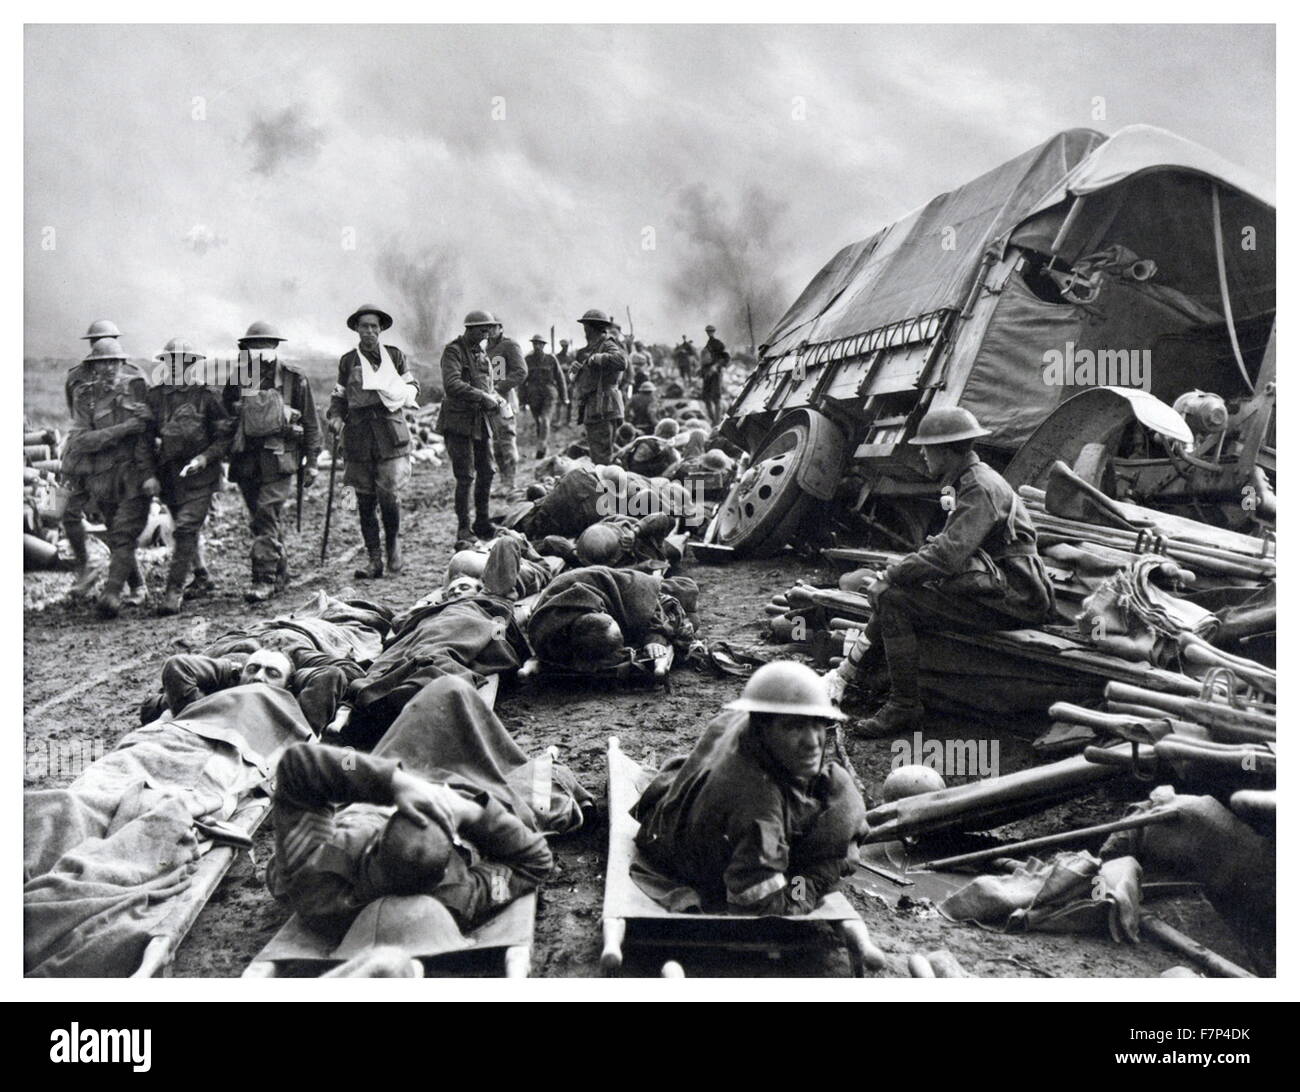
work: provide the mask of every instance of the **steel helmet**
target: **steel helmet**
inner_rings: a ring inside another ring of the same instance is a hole
[[[205,355],[200,352],[186,339],[179,337],[174,337],[166,343],[161,352],[155,355],[155,360],[162,361],[172,357],[180,356],[186,364],[199,362],[207,359]]]
[[[637,393],[655,393],[656,388],[653,382],[647,379],[640,383],[637,389]]]
[[[621,447],[630,444],[638,435],[636,427],[629,422],[625,422],[616,429],[615,438],[616,443]]]
[[[729,469],[731,465],[731,459],[720,448],[712,448],[705,452],[702,458],[702,465],[707,469],[713,471],[723,471]]]
[[[885,802],[890,802],[905,798],[943,789],[947,786],[937,770],[924,765],[910,764],[895,768],[886,778],[882,787],[882,794]]]
[[[482,310],[472,310],[465,317],[463,325],[466,327],[497,325],[497,321],[490,311]]]
[[[535,334],[530,339],[530,343],[537,344],[539,343],[544,345],[546,342],[546,338],[539,334]]]
[[[626,484],[626,473],[623,467],[616,464],[603,464],[596,468],[597,477],[620,488]]]
[[[746,683],[739,698],[727,704],[723,707],[753,713],[768,713],[801,716],[827,720],[844,721],[846,716],[831,703],[826,685],[812,668],[794,661],[774,661],[758,668]]]
[[[381,331],[387,331],[393,324],[393,318],[386,312],[372,304],[363,304],[350,315],[346,321],[348,327],[356,332],[361,317],[368,313],[376,316],[379,322]]]
[[[577,539],[575,548],[579,559],[584,565],[608,565],[617,560],[622,551],[621,541],[617,528],[607,523],[596,523],[586,528]]]
[[[678,422],[671,418],[663,418],[658,421],[655,426],[654,435],[659,438],[664,439],[673,439],[678,435],[680,426]]]
[[[613,325],[613,321],[610,315],[598,309],[588,309],[578,321],[583,324],[588,323],[596,323],[608,326]]]
[[[244,335],[239,339],[240,343],[251,340],[271,340],[277,342],[286,341],[268,321],[258,320],[251,324]]]
[[[990,431],[983,428],[971,412],[961,407],[943,407],[930,409],[921,421],[914,436],[909,440],[909,444],[921,446],[951,443],[991,435]]]
[[[705,329],[706,333],[712,333],[716,332],[716,328],[712,325],[706,325]]]
[[[115,323],[110,320],[105,319],[92,322],[88,328],[87,332],[81,339],[93,342],[104,337],[120,338],[122,335]]]
[[[102,337],[93,343],[87,356],[83,359],[82,363],[92,363],[100,361],[125,361],[130,358],[123,352],[119,343],[114,337]]]
[[[477,578],[481,578],[487,563],[488,555],[481,551],[469,549],[456,552],[452,557],[447,568],[446,579],[448,583],[457,577],[466,576]]]

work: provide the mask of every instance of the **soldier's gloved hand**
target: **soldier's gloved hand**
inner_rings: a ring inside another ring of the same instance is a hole
[[[184,465],[180,472],[180,477],[187,477],[204,469],[207,465],[207,461],[205,455],[199,454]]]
[[[328,421],[331,432],[336,436],[341,434],[345,423],[341,417],[331,417]]]
[[[148,496],[155,497],[160,493],[160,483],[156,477],[152,476],[144,480],[142,488]]]

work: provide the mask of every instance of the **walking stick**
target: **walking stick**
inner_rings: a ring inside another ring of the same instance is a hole
[[[330,530],[338,455],[338,434],[334,433],[331,442],[331,458],[324,528],[321,548],[320,563],[324,566]]]

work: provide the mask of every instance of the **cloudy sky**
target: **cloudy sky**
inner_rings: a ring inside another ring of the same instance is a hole
[[[1275,151],[1275,35],[1270,27],[781,27],[28,27],[25,52],[25,354],[71,356],[90,320],[110,316],[125,330],[129,352],[150,356],[171,335],[185,333],[210,350],[226,349],[254,318],[279,323],[293,352],[342,352],[353,340],[342,320],[358,302],[378,302],[397,316],[392,343],[416,348],[444,343],[468,308],[491,307],[520,341],[537,332],[577,336],[576,317],[589,306],[631,311],[638,336],[667,343],[714,320],[726,341],[746,345],[745,300],[751,301],[758,341],[810,277],[837,249],[1065,128],[1151,123],[1181,132],[1272,181]]]

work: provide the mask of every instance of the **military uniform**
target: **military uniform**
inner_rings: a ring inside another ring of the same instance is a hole
[[[577,352],[577,373],[572,388],[572,398],[578,405],[578,422],[585,426],[587,443],[592,461],[597,464],[608,464],[613,458],[613,435],[623,417],[623,402],[618,383],[627,366],[626,354],[613,332],[607,328],[594,344],[585,346]]]
[[[641,824],[635,842],[650,865],[693,889],[703,911],[761,915],[808,914],[850,871],[856,836],[865,819],[865,805],[848,772],[826,750],[821,771],[807,783],[796,782],[765,747],[746,712],[727,710],[712,719],[689,756],[668,760],[631,811]]]
[[[572,424],[573,402],[571,396],[572,382],[575,376],[573,355],[565,345],[554,355],[569,388],[564,397],[564,418],[565,424]]]
[[[528,372],[520,346],[512,339],[503,336],[495,342],[487,345],[485,352],[490,362],[495,391],[507,400],[508,409],[504,408],[490,422],[493,453],[503,489],[507,491],[513,490],[518,461],[517,436],[517,396],[513,393],[526,379]]]
[[[713,424],[717,424],[721,419],[722,378],[730,358],[724,344],[714,336],[710,336],[706,343],[702,361],[701,375],[702,379],[702,398]]]
[[[567,399],[567,383],[563,370],[556,357],[538,349],[526,357],[527,374],[522,387],[524,400],[535,420],[538,434],[539,456],[544,456],[549,436],[550,423],[556,404]]]
[[[480,346],[461,335],[444,347],[440,365],[444,396],[439,413],[438,430],[445,440],[455,479],[455,505],[459,538],[466,538],[470,529],[469,500],[472,489],[476,516],[475,526],[486,532],[491,525],[489,509],[493,472],[491,453],[491,426],[488,421],[497,411],[491,365]]]
[[[880,596],[874,616],[864,632],[864,645],[884,646],[894,698],[908,704],[919,702],[917,633],[949,630],[975,633],[1040,624],[1052,617],[1054,593],[1036,548],[1036,531],[1023,503],[1005,479],[970,451],[949,483],[955,490],[955,503],[943,531],[924,546],[890,565],[884,574],[890,585]],[[855,649],[849,658],[859,660],[863,652]]]
[[[253,585],[285,585],[288,581],[288,561],[282,526],[285,505],[293,494],[296,474],[301,461],[314,468],[320,449],[319,423],[309,382],[301,370],[277,360],[274,364],[259,363],[253,349],[253,386],[229,385],[225,390],[223,400],[236,422],[229,467],[231,479],[238,485],[250,514],[252,535],[251,566]],[[250,436],[250,402],[260,392],[276,392],[292,420],[266,435]]]
[[[382,512],[385,545],[391,569],[401,570],[397,547],[400,524],[399,495],[411,477],[410,440],[409,428],[401,407],[391,408],[380,390],[366,387],[366,371],[373,375],[390,362],[399,377],[411,375],[403,354],[397,347],[384,345],[372,351],[357,347],[340,357],[336,383],[326,418],[343,422],[341,447],[346,466],[343,482],[355,489],[363,539],[372,562],[381,556],[379,516]]]
[[[698,357],[692,344],[687,340],[678,345],[674,351],[674,355],[681,380],[684,385],[689,383],[693,376],[693,366]]]
[[[221,484],[222,462],[233,438],[234,424],[221,399],[209,386],[160,384],[146,393],[152,419],[152,433],[158,441],[157,457],[161,498],[171,513],[173,524],[173,552],[167,580],[168,592],[183,592],[190,572],[196,565],[198,538],[211,507],[213,495]],[[201,455],[206,465],[184,478],[180,472],[193,459]]]
[[[113,370],[102,363],[76,365],[68,374],[64,387],[72,425],[62,453],[61,474],[70,494],[63,516],[64,529],[80,561],[85,555],[85,528],[83,517],[89,507],[97,510],[106,526],[110,560],[100,604],[112,603],[111,613],[116,613],[116,600],[135,566],[135,546],[150,517],[151,497],[145,484],[158,478],[149,430],[150,420],[145,377],[136,366],[122,359]]]

